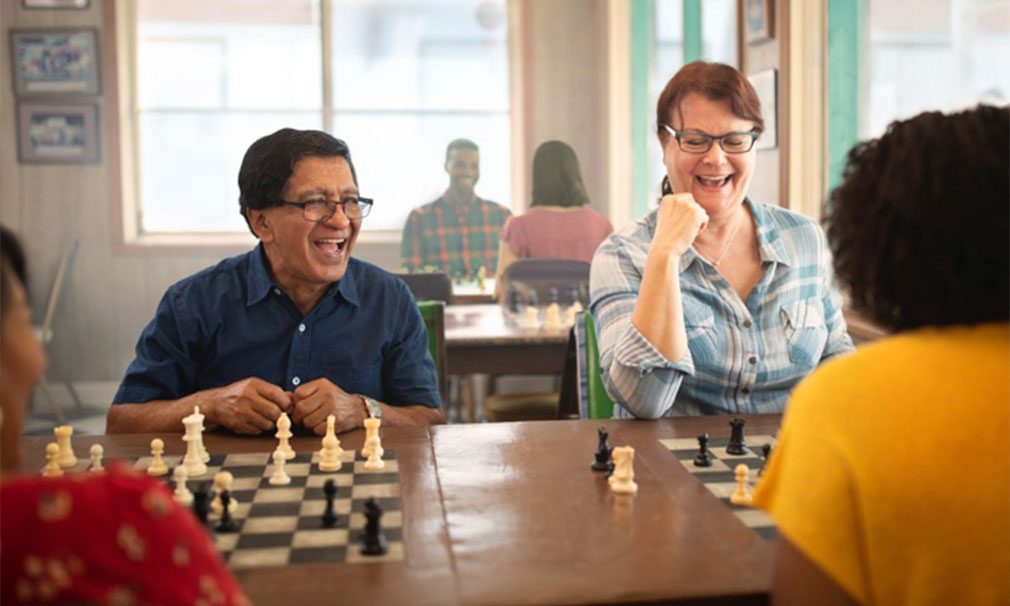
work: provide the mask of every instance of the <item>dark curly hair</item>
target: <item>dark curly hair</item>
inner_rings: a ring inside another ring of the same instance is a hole
[[[1010,107],[979,106],[951,115],[928,111],[908,120],[893,122],[881,138],[859,143],[849,153],[842,184],[830,194],[827,217],[827,234],[839,280],[849,288],[853,305],[878,324],[893,330],[1010,320]]]

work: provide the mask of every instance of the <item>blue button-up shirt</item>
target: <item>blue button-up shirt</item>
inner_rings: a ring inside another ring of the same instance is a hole
[[[811,218],[787,210],[746,200],[754,219],[763,275],[744,301],[710,262],[690,247],[680,258],[680,281],[689,351],[678,361],[667,360],[630,322],[656,226],[656,210],[603,242],[595,254],[591,272],[591,309],[598,330],[602,380],[615,403],[614,416],[649,418],[683,415],[783,412],[791,389],[825,358],[854,349],[842,313],[842,299],[834,279],[830,255],[823,232]]]
[[[428,349],[426,327],[410,291],[402,281],[369,263],[350,258],[345,275],[330,286],[311,312],[303,316],[293,300],[271,280],[261,244],[250,252],[225,260],[171,286],[161,300],[153,320],[145,327],[136,347],[136,353],[114,399],[114,403],[138,403],[183,397],[199,391],[219,387],[254,376],[292,392],[300,384],[324,377],[348,393],[366,395],[393,406],[421,405],[440,407],[436,370]]]

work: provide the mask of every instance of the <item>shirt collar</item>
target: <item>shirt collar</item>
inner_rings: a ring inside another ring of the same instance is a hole
[[[254,305],[267,297],[272,289],[279,288],[273,281],[267,268],[266,254],[261,241],[250,254],[250,260],[247,272],[248,293],[246,302],[247,306]],[[356,272],[353,257],[348,263],[344,276],[338,282],[331,283],[323,297],[335,296],[338,292],[348,303],[358,306],[360,299],[357,287]]]
[[[451,191],[448,189],[441,195],[448,205],[455,207],[465,207],[475,202],[479,199],[474,192],[469,198],[463,199],[459,199],[452,196]]]
[[[770,216],[769,212],[761,205],[753,203],[748,197],[743,202],[749,206],[756,226],[759,253],[762,263],[773,262],[789,265],[789,260],[781,236]],[[679,272],[684,273],[698,257],[698,254],[692,246],[687,249],[680,259]],[[653,212],[651,229],[654,235],[656,224],[656,213]]]

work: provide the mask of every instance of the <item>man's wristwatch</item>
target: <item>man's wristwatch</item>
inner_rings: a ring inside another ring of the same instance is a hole
[[[382,415],[382,411],[380,406],[377,401],[367,396],[361,395],[368,417],[373,418],[381,419]]]

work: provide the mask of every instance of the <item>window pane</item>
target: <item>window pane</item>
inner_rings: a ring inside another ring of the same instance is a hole
[[[460,137],[471,138],[480,147],[481,175],[476,187],[478,196],[507,205],[509,201],[509,123],[507,114],[489,116],[436,113],[344,113],[336,115],[334,135],[347,141],[351,150],[362,195],[375,198],[375,206],[366,220],[366,230],[384,229],[401,230],[409,212],[413,207],[432,201],[444,192],[448,185],[448,177],[444,169],[445,147],[452,139]]]
[[[144,232],[197,232],[246,231],[247,227],[239,214],[237,176],[243,155],[251,143],[262,136],[284,127],[320,129],[322,125],[319,112],[285,113],[172,113],[143,113],[141,122],[140,169],[144,205],[141,227]]]
[[[702,4],[702,56],[704,60],[723,63],[737,67],[737,23],[736,0],[705,0]]]
[[[653,121],[659,96],[669,80],[683,65],[684,60],[683,45],[683,0],[656,0],[655,6],[656,16],[654,72],[649,103],[650,130],[649,143],[649,182],[650,192],[658,197],[660,190],[660,184],[666,173],[662,160],[662,151],[656,138]]]

